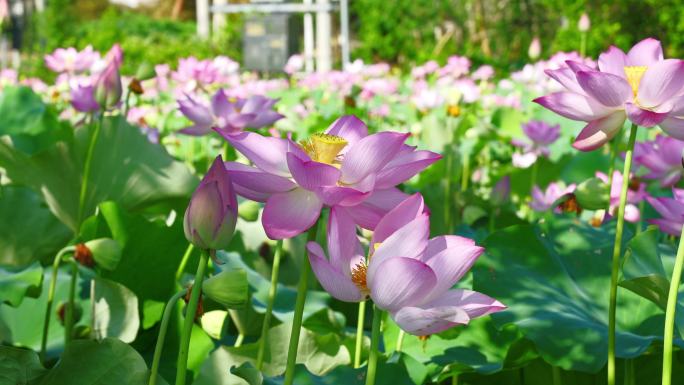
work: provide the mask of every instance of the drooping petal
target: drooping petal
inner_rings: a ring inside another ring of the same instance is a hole
[[[429,151],[411,151],[400,155],[391,160],[377,175],[375,188],[382,189],[393,187],[408,180],[423,170],[430,165],[442,158],[442,155]]]
[[[179,110],[190,120],[199,125],[204,126],[211,126],[213,119],[211,112],[207,107],[195,101],[195,100],[188,96],[188,98],[184,99],[178,100]]]
[[[352,145],[368,135],[368,129],[365,123],[353,115],[347,115],[339,118],[334,122],[331,125],[326,131],[327,134],[342,137],[348,142],[348,147]]]
[[[335,167],[330,165],[309,160],[303,160],[292,153],[287,153],[287,159],[288,167],[293,177],[298,184],[305,189],[313,191],[322,186],[335,186],[340,176],[340,171]]]
[[[418,307],[406,307],[399,309],[396,313],[392,314],[392,318],[398,325],[403,330],[410,334],[418,336],[426,336],[438,333],[458,325],[464,325],[469,323],[470,319],[465,311],[459,307],[451,306],[441,306],[439,307],[424,308]]]
[[[326,206],[356,206],[365,200],[372,193],[370,192],[360,191],[355,188],[343,186],[322,186],[316,190]]]
[[[360,226],[369,230],[373,230],[384,215],[406,199],[409,196],[396,188],[392,188],[384,190],[377,190],[373,192],[362,202],[358,205],[346,207],[347,211],[353,218],[355,222]]]
[[[584,90],[580,87],[578,83],[574,72],[568,67],[564,67],[554,70],[545,70],[545,73],[563,86],[570,91],[577,93],[584,93]]]
[[[492,313],[504,310],[506,306],[500,302],[486,295],[475,291],[462,289],[454,289],[447,292],[438,298],[420,306],[423,307],[454,306],[459,307],[466,311],[470,319],[472,319]]]
[[[432,290],[436,282],[436,276],[430,267],[417,259],[401,257],[394,257],[386,260],[379,264],[378,269],[381,273],[371,277],[367,275],[367,284],[371,293],[371,297],[376,305],[385,310],[394,311],[406,306],[411,306],[420,302],[423,297]]]
[[[375,243],[383,242],[395,232],[415,219],[424,212],[424,201],[422,195],[416,193],[408,198],[385,215],[378,224],[375,229],[370,243],[372,248]]]
[[[223,90],[219,89],[214,95],[211,100],[211,103],[213,114],[218,117],[226,117],[235,112],[235,109],[232,103],[229,102]]]
[[[421,214],[415,219],[402,227],[384,240],[381,245],[375,244],[375,249],[371,257],[367,273],[368,280],[372,279],[382,263],[386,260],[395,257],[418,258],[423,252],[427,246],[429,233],[429,216],[426,214]]]
[[[370,135],[360,140],[350,147],[345,156],[341,168],[342,175],[341,181],[347,184],[354,184],[364,179],[369,175],[382,169],[389,161],[393,159],[409,135],[395,132],[385,131]]]
[[[475,241],[469,238],[455,235],[444,235],[442,236],[438,236],[430,239],[423,255],[420,259],[425,262],[434,256],[440,253],[444,250],[452,248],[468,248],[475,245]]]
[[[583,95],[571,92],[557,92],[534,99],[533,101],[556,113],[569,119],[589,122],[603,117],[613,112],[614,108],[607,107],[588,97]]]
[[[328,227],[328,250],[330,254],[330,263],[338,269],[349,274],[351,266],[359,261],[364,256],[358,251],[362,250],[356,231],[356,225],[344,208],[338,206],[331,208]]]
[[[325,257],[324,251],[316,242],[308,242],[307,248],[312,270],[323,288],[334,297],[342,301],[349,302],[358,302],[364,299],[364,296],[352,281],[349,275],[342,272],[330,263]]]
[[[288,142],[284,139],[272,137],[266,137],[256,133],[250,132],[242,132],[232,135],[228,135],[220,131],[217,131],[227,140],[240,152],[256,165],[260,169],[269,173],[286,177],[290,176],[286,155],[288,148]]]
[[[632,103],[625,103],[625,110],[630,121],[640,126],[645,127],[652,127],[659,124],[667,118],[669,114],[669,111],[663,112],[659,112],[648,110],[641,108],[637,105]]]
[[[622,110],[600,119],[591,122],[586,126],[582,130],[573,143],[573,147],[581,151],[593,151],[612,139],[617,134],[624,124],[625,118],[625,114]]]
[[[604,52],[599,55],[598,66],[601,72],[604,72],[619,76],[624,78],[625,76],[624,67],[627,66],[627,55],[620,49],[614,46],[610,46],[608,50]]]
[[[663,50],[660,41],[652,38],[646,38],[632,47],[627,54],[628,61],[628,65],[633,66],[649,66],[663,60]]]
[[[250,195],[243,195],[240,191],[249,193],[252,192],[258,194],[257,197],[268,197],[274,193],[292,191],[297,185],[288,179],[280,176],[268,173],[256,168],[237,162],[226,162],[225,166],[229,173],[238,194],[247,198],[259,201],[263,201],[263,199],[255,199]]]
[[[283,118],[285,116],[281,114],[272,110],[268,110],[266,111],[262,111],[256,115],[256,117],[251,120],[247,125],[247,127],[256,129],[269,126],[275,122]]]
[[[681,140],[684,140],[684,119],[677,118],[673,117],[668,117],[662,121],[659,125],[666,133],[674,138]]]
[[[262,223],[267,236],[272,239],[280,239],[291,238],[304,232],[314,225],[320,214],[322,203],[315,193],[299,188],[283,193],[275,193],[267,200],[262,217]]]
[[[681,92],[684,85],[684,60],[668,59],[654,64],[648,67],[644,73],[639,84],[637,99],[642,106],[647,107],[655,107],[670,100],[672,97]]]
[[[480,255],[484,252],[484,248],[475,245],[467,247],[453,247],[445,249],[425,261],[437,275],[437,283],[433,290],[428,296],[429,299],[437,298],[450,289],[467,273]]]
[[[611,107],[617,107],[629,100],[632,95],[632,89],[625,79],[616,75],[594,71],[581,71],[577,73],[577,80],[580,85],[587,94],[594,98],[602,104]]]
[[[212,130],[211,124],[208,125],[196,124],[182,129],[178,131],[180,133],[191,136],[203,136],[209,134]]]

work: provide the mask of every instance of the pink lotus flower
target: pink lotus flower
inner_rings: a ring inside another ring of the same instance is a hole
[[[540,212],[544,212],[552,208],[556,211],[561,211],[554,208],[554,203],[563,196],[574,192],[576,185],[572,184],[567,187],[563,187],[562,183],[555,183],[555,182],[548,185],[545,191],[542,191],[538,186],[534,186],[531,194],[532,200],[530,203],[530,207],[534,210]]]
[[[215,129],[222,133],[230,135],[241,132],[245,127],[257,129],[268,126],[284,116],[272,109],[277,100],[258,95],[246,99],[238,98],[229,100],[223,90],[218,90],[212,98],[210,108],[187,95],[187,99],[178,101],[182,113],[195,124],[179,131],[184,134],[196,136],[206,135]]]
[[[89,84],[85,85],[81,84],[75,84],[71,89],[71,103],[74,108],[78,111],[87,113],[96,111],[100,109],[100,108],[94,96],[94,87]]]
[[[640,143],[636,143],[634,154],[634,159],[636,164],[646,167],[650,172],[643,178],[659,180],[662,187],[670,187],[676,184],[681,178],[684,171],[682,167],[682,158],[684,150],[684,141],[665,136],[659,135],[652,141]]]
[[[74,47],[64,48],[58,48],[51,54],[46,55],[44,59],[47,67],[54,72],[59,73],[77,74],[89,70],[94,63],[100,58],[100,54],[93,50],[92,46],[88,45],[84,50],[78,52]]]
[[[576,138],[573,147],[583,151],[590,151],[598,148],[613,138],[622,127],[626,119],[642,127],[651,127],[658,125],[669,134],[684,140],[684,101],[681,97],[684,84],[684,61],[673,59],[664,60],[660,41],[649,38],[638,43],[626,54],[615,46],[600,55],[597,70],[577,62],[567,61],[568,67],[547,71],[547,74],[565,87],[566,91],[557,92],[535,99],[537,103],[569,119],[589,122]]]
[[[284,73],[291,75],[295,73],[299,72],[303,70],[305,64],[304,57],[298,54],[296,54],[289,57],[284,67]]]
[[[526,168],[534,164],[539,156],[544,156],[548,157],[550,153],[549,146],[555,142],[560,137],[560,125],[556,125],[552,126],[542,121],[531,121],[521,126],[529,141],[514,139],[511,143],[522,150],[522,154],[518,153],[513,154],[513,165],[522,168]]]
[[[323,134],[314,134],[307,140],[297,143],[287,138],[265,137],[253,132],[243,132],[233,135],[217,130],[237,150],[247,157],[256,167],[251,167],[241,163],[229,162],[225,164],[232,176],[238,194],[256,201],[266,202],[262,218],[262,222],[267,235],[273,239],[289,238],[304,232],[316,222],[324,205],[332,207],[341,206],[360,226],[373,229],[382,216],[405,196],[393,187],[407,180],[440,158],[439,154],[427,151],[416,151],[414,147],[403,144],[409,135],[395,132],[382,132],[369,135],[366,125],[354,116],[344,116],[335,121]]]
[[[211,60],[199,60],[193,57],[179,59],[178,69],[172,73],[172,78],[180,84],[181,89],[185,92],[192,92],[198,89],[203,89],[207,86],[217,82],[221,79],[220,71]]]
[[[469,269],[485,249],[475,245],[473,240],[453,235],[442,236],[429,239],[429,218],[421,195],[415,194],[402,202],[381,219],[374,231],[369,247],[369,254],[366,259],[357,236],[353,219],[343,210],[332,208],[329,221],[328,244],[329,259],[318,243],[308,242],[307,247],[312,268],[321,285],[334,297],[345,302],[358,302],[370,297],[378,307],[389,312],[395,322],[406,332],[416,335],[428,335],[438,333],[454,326],[467,324],[471,319],[506,309],[503,304],[483,294],[469,290],[451,289]]]
[[[481,65],[472,75],[472,79],[476,80],[485,81],[486,81],[494,77],[495,73],[494,69],[492,66],[488,65]]]
[[[634,179],[634,184],[637,186],[630,185],[627,195],[627,203],[625,207],[625,220],[634,223],[639,221],[640,217],[640,211],[637,205],[647,197],[646,186],[644,183],[640,183],[638,179]],[[620,200],[620,196],[623,180],[622,172],[614,171],[612,180],[610,196],[610,215],[616,215]],[[596,172],[596,176],[604,182],[608,184],[608,176],[601,172]]]
[[[649,223],[657,225],[662,231],[675,236],[680,236],[683,224],[684,224],[684,190],[682,189],[672,188],[673,198],[661,197],[654,198],[650,197],[646,198],[651,205],[662,217],[657,219],[648,219]]]

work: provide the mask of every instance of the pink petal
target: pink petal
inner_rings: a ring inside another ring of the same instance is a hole
[[[428,151],[412,151],[399,155],[392,160],[379,172],[377,176],[375,188],[382,189],[393,187],[408,180],[423,170],[443,157],[439,154]]]
[[[430,239],[423,255],[421,258],[426,263],[429,259],[447,249],[454,248],[468,248],[475,245],[475,241],[465,237],[454,235],[445,235],[439,236]]]
[[[385,310],[394,311],[406,306],[410,306],[419,303],[424,296],[432,290],[436,283],[437,278],[431,268],[422,262],[412,258],[398,257],[394,257],[386,260],[379,264],[378,269],[381,273],[373,277],[367,276],[367,284],[371,293],[371,297],[376,305]]]
[[[232,103],[229,102],[223,90],[219,89],[214,95],[211,100],[212,110],[215,116],[220,117],[225,117],[235,112],[235,110]]]
[[[625,212],[624,216],[625,220],[631,223],[635,223],[639,221],[640,217],[640,212],[637,206],[628,203],[625,207]]]
[[[587,94],[593,97],[603,105],[611,107],[616,107],[620,106],[631,98],[632,94],[632,89],[625,79],[616,75],[594,71],[589,72],[581,71],[577,73],[577,81]]]
[[[417,218],[419,216],[423,214],[425,206],[423,198],[418,192],[408,198],[385,215],[376,226],[370,243],[372,248],[375,243],[386,241],[385,240],[390,236],[401,228]]]
[[[393,320],[397,323],[400,328],[410,334],[420,336],[426,336],[438,333],[458,325],[465,325],[469,323],[470,319],[465,311],[459,307],[449,306],[442,306],[438,307],[425,308],[417,307],[405,307],[400,309],[392,315]]]
[[[640,108],[639,106],[632,103],[625,103],[625,110],[630,121],[640,126],[645,127],[652,127],[659,124],[665,120],[668,116],[670,112],[657,112],[644,109]]]
[[[334,206],[338,205],[343,206],[356,206],[365,200],[371,193],[357,190],[356,188],[341,186],[323,186],[316,190],[326,206]]]
[[[426,262],[437,275],[437,283],[434,289],[428,296],[429,299],[433,299],[441,295],[450,289],[467,273],[480,255],[484,252],[484,248],[477,246],[470,246],[468,247],[453,247],[445,249],[439,253],[429,258]]]
[[[315,193],[299,188],[283,193],[275,193],[267,200],[262,217],[262,223],[267,236],[272,239],[280,239],[291,238],[302,233],[315,224],[320,214],[322,203],[318,198]]]
[[[364,299],[364,295],[359,290],[357,286],[352,281],[349,275],[342,272],[328,262],[322,249],[316,242],[308,242],[307,248],[312,269],[322,287],[330,294],[334,297],[342,301],[349,302],[358,302]]]
[[[305,189],[313,191],[322,186],[335,186],[340,176],[340,171],[333,166],[326,164],[313,161],[304,161],[292,153],[287,153],[287,159],[288,167],[293,177],[298,184]]]
[[[396,257],[416,258],[420,256],[427,246],[429,233],[429,217],[426,213],[421,215],[398,230],[384,240],[373,252],[371,258],[367,273],[368,280],[373,279],[375,273],[384,260]]]
[[[680,140],[684,140],[684,119],[677,118],[673,117],[668,117],[662,121],[659,125],[666,133],[672,137]]]
[[[608,50],[604,52],[599,55],[598,66],[601,72],[610,73],[624,78],[625,76],[624,68],[627,64],[627,55],[620,49],[614,46],[610,46]]]
[[[286,192],[296,188],[296,184],[286,178],[265,172],[261,170],[241,163],[233,162],[226,162],[225,166],[232,180],[238,194],[247,198],[259,201],[264,201],[264,199],[255,199],[251,196],[255,193],[257,197],[269,197],[272,193]],[[242,191],[250,195],[243,195]]]
[[[628,60],[628,65],[633,66],[649,66],[663,60],[663,52],[660,41],[652,38],[646,38],[632,47],[627,54]]]
[[[367,176],[380,170],[396,155],[409,135],[395,132],[386,131],[370,135],[360,140],[350,147],[344,157],[341,168],[342,176],[341,181],[347,184],[354,184],[366,178]]]
[[[656,219],[649,219],[648,222],[657,226],[661,229],[661,231],[665,232],[671,235],[677,236],[681,235],[682,226],[682,222],[681,222],[660,218]]]
[[[376,190],[361,203],[355,206],[347,207],[347,212],[353,217],[355,222],[360,226],[369,230],[373,230],[384,215],[397,205],[404,201],[409,196],[396,188],[392,188],[384,190]]]
[[[256,133],[250,132],[242,132],[232,135],[227,135],[221,131],[217,131],[236,148],[235,149],[243,154],[259,168],[264,171],[273,174],[286,177],[290,177],[286,156],[289,144],[286,139],[271,137],[266,137]]]
[[[619,131],[623,127],[625,119],[625,115],[623,111],[618,111],[601,119],[598,119],[591,122],[582,130],[573,143],[573,147],[581,151],[593,151],[612,139]]]
[[[431,306],[431,307],[444,306],[456,306],[461,308],[466,311],[470,319],[482,316],[499,311],[505,310],[507,307],[500,302],[490,297],[476,291],[461,289],[455,289],[447,292],[443,295],[429,303],[424,304],[422,307]]]
[[[368,135],[368,129],[364,122],[353,115],[347,115],[339,118],[334,122],[331,125],[326,131],[327,134],[338,136],[343,138],[347,141],[349,145],[352,145]]]
[[[211,112],[207,107],[195,101],[195,100],[188,96],[187,99],[178,100],[179,110],[190,120],[202,126],[211,126],[213,119]]]
[[[596,101],[586,96],[571,92],[557,92],[532,100],[535,102],[556,113],[569,119],[589,122],[603,117],[612,113],[614,109],[602,105]]]
[[[343,207],[332,207],[330,214],[327,237],[331,264],[339,270],[348,274],[350,273],[350,268],[364,258],[362,248],[357,235],[355,223]]]
[[[545,73],[563,86],[570,91],[577,93],[584,93],[584,91],[579,85],[576,78],[574,71],[568,67],[563,67],[556,70],[545,70]]]
[[[212,131],[211,125],[206,125],[196,124],[182,129],[178,131],[180,133],[191,136],[202,136],[206,135]]]
[[[669,101],[672,97],[681,92],[684,85],[684,60],[669,59],[654,64],[648,67],[641,79],[638,90],[637,99],[642,106],[647,107],[654,107]]]

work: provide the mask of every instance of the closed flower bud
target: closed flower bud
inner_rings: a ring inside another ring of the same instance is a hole
[[[137,69],[135,74],[135,78],[141,81],[147,80],[152,78],[156,76],[156,73],[153,65],[152,65],[148,62],[142,62]]]
[[[529,47],[528,52],[530,59],[535,60],[539,58],[541,53],[541,45],[539,37],[535,37],[532,41]]]
[[[590,25],[590,20],[586,12],[581,14],[581,16],[578,23],[578,27],[579,31],[583,32],[587,32],[590,28],[591,24]]]
[[[101,238],[89,241],[84,244],[90,251],[92,258],[98,266],[106,270],[113,270],[117,267],[122,255],[122,250],[118,242],[109,238]]]
[[[60,324],[64,326],[65,321],[66,317],[66,313],[68,302],[61,302],[58,306],[56,311],[58,320],[59,320]],[[74,305],[74,311],[73,320],[74,324],[79,322],[83,314],[83,310],[79,303],[75,302]]]
[[[257,202],[253,201],[245,201],[240,204],[238,210],[240,218],[244,220],[249,222],[253,222],[258,219],[259,211],[261,205]]]
[[[119,73],[119,69],[122,59],[121,49],[116,44],[107,56],[108,58],[107,66],[100,75],[95,84],[95,99],[99,105],[108,108],[114,107],[120,101],[123,92],[121,78]]]
[[[577,201],[582,208],[592,210],[607,209],[609,202],[609,194],[607,184],[598,178],[594,177],[587,180],[578,185],[575,191],[575,194]]]
[[[223,161],[220,154],[215,160],[193,195],[184,216],[184,228],[186,239],[201,249],[226,249],[232,238],[235,229],[238,213],[237,197],[228,173],[225,168]]]

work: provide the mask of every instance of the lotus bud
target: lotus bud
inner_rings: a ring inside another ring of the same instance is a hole
[[[250,222],[257,221],[260,207],[260,205],[258,202],[252,201],[245,201],[240,204],[238,210],[239,216],[244,220]]]
[[[541,53],[541,45],[539,37],[535,37],[532,41],[529,47],[528,52],[529,57],[533,60],[535,60],[539,58]]]
[[[66,316],[66,312],[68,304],[68,302],[61,302],[58,306],[56,311],[58,320],[59,320],[60,324],[64,326]],[[74,324],[79,322],[83,314],[83,310],[79,303],[75,302],[74,305],[74,309],[73,320]]]
[[[215,160],[207,173],[193,194],[184,217],[184,227],[185,235],[189,242],[202,249],[226,249],[231,240],[235,229],[238,213],[238,207],[236,194],[229,175],[225,167],[220,154]]]
[[[99,105],[108,108],[114,107],[121,99],[122,93],[122,84],[119,69],[122,59],[122,54],[119,46],[115,45],[107,55],[108,61],[107,65],[103,72],[100,75],[95,84],[95,98]]]
[[[510,185],[510,176],[505,176],[499,180],[494,187],[491,194],[491,200],[492,204],[496,206],[500,206],[507,202],[509,198],[511,186]]]
[[[106,270],[113,270],[117,267],[122,255],[122,249],[118,242],[109,238],[101,238],[92,240],[85,243],[84,246],[89,249],[95,263],[100,267]]]
[[[576,187],[575,194],[578,203],[583,209],[594,210],[605,209],[609,203],[609,193],[607,184],[598,178],[594,177],[586,180]]]
[[[591,25],[590,20],[586,12],[584,12],[580,17],[578,24],[578,27],[579,31],[583,32],[587,32],[590,28]]]
[[[153,65],[152,65],[148,62],[144,62],[140,64],[140,65],[137,69],[134,77],[139,80],[142,81],[146,80],[151,79],[156,76],[155,70]]]

